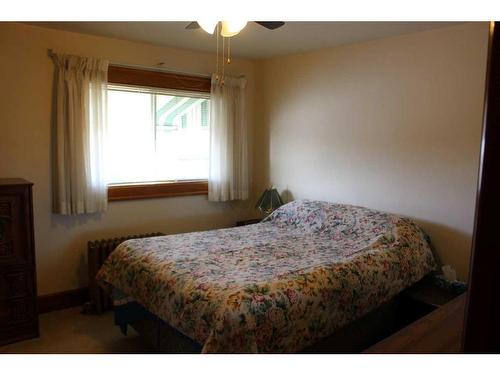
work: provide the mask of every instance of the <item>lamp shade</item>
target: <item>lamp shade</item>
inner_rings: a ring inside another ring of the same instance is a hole
[[[256,208],[258,208],[262,212],[269,214],[284,204],[276,188],[267,188],[264,192],[256,204]]]
[[[213,34],[217,25],[218,21],[214,20],[199,20],[201,21],[197,21],[197,22],[201,28],[205,31],[210,34]]]
[[[248,21],[236,20],[233,20],[229,21],[222,21],[221,35],[224,37],[230,37],[236,35],[246,26],[247,22]]]

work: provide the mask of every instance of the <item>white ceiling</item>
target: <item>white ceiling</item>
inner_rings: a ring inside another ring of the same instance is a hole
[[[232,54],[239,57],[257,59],[315,50],[324,48],[410,33],[458,24],[451,22],[286,22],[284,26],[272,31],[252,22],[250,22],[241,33],[231,39]],[[208,52],[214,52],[216,47],[216,39],[202,30],[186,30],[185,26],[190,22],[167,22],[39,22],[30,24],[45,27],[147,43],[164,46],[170,46]]]

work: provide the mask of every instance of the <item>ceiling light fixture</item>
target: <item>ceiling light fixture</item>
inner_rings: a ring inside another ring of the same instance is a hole
[[[245,28],[248,22],[240,20],[222,21],[216,21],[208,19],[200,21],[192,21],[184,28],[188,30],[193,30],[201,28],[211,35],[216,34],[217,49],[216,52],[216,77],[217,81],[220,85],[224,85],[225,65],[231,63],[231,37],[235,36],[244,28]],[[283,21],[253,21],[257,24],[269,30],[274,30],[281,27],[285,24]],[[219,63],[219,44],[221,44],[222,56],[222,63],[220,67]],[[225,54],[227,49],[227,56]]]
[[[231,37],[236,35],[247,25],[247,21],[237,20],[234,20],[230,21],[223,21],[221,22],[222,26],[221,31],[221,36],[226,37]]]
[[[222,21],[207,20],[197,21],[197,22],[201,28],[205,31],[210,34],[214,34],[216,26],[220,23],[220,31],[218,31],[222,37],[231,37],[236,35],[247,25],[247,21],[240,20]]]
[[[210,34],[213,34],[218,23],[218,21],[208,20],[204,20],[202,21],[197,21],[200,27],[205,31]]]
[[[247,25],[247,21],[238,20],[224,21],[203,20],[196,22],[203,30],[212,35],[216,33],[217,42],[216,71],[216,77],[217,81],[221,86],[224,85],[225,73],[225,65],[231,63],[231,56],[230,58],[231,51],[230,42],[231,38],[239,33]],[[222,43],[222,60],[219,66],[219,43]],[[226,53],[226,48],[227,50],[227,56]]]

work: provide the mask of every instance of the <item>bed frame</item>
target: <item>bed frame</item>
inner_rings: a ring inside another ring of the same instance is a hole
[[[434,310],[436,307],[411,298],[410,290],[416,288],[425,283],[429,283],[429,277],[424,279],[403,291],[395,297],[364,316],[342,328],[330,336],[323,339],[315,345],[306,348],[300,353],[360,353],[367,349],[371,346]],[[114,307],[115,324],[119,326],[122,333],[126,336],[129,325],[142,336],[153,352],[164,353],[193,354],[191,353],[201,353],[202,345],[185,336],[158,317],[136,302],[131,302]]]

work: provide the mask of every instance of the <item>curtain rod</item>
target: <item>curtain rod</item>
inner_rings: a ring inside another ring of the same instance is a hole
[[[163,62],[158,63],[156,67],[138,65],[134,64],[128,64],[110,61],[109,60],[109,64],[113,66],[129,68],[135,68],[144,70],[159,71],[171,73],[175,74],[179,74],[195,76],[206,78],[211,78],[211,74],[194,73],[190,72],[176,70],[166,69],[162,67]],[[56,56],[56,52],[50,47],[48,50],[48,56],[52,57]]]
[[[193,76],[204,78],[211,78],[211,74],[196,73],[184,71],[167,69],[161,67],[165,63],[160,63],[158,67],[148,67],[140,65],[129,64],[117,63],[110,61],[110,65],[118,67],[131,68],[154,71],[158,71],[175,74]],[[240,74],[242,75],[236,76],[236,78],[245,78],[245,74]]]
[[[166,69],[162,67],[164,63],[162,62],[158,63],[158,66],[154,67],[139,65],[133,64],[129,64],[121,63],[110,61],[109,64],[113,66],[129,68],[133,68],[154,71],[160,71],[175,74],[188,75],[200,77],[205,78],[211,78],[211,74],[196,73],[177,70]],[[50,57],[54,57],[56,54],[52,48],[48,48],[48,53]],[[240,78],[245,78],[244,74],[237,77]]]

